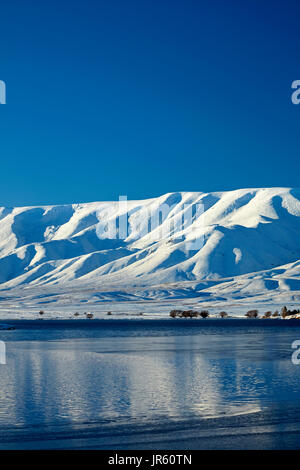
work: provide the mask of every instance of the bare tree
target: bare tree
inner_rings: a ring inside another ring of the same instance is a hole
[[[228,315],[227,312],[223,311],[221,311],[219,315],[220,315],[221,318],[225,318],[229,316]]]
[[[258,310],[249,310],[246,314],[245,316],[248,318],[249,318],[253,319],[258,317]]]
[[[272,316],[272,312],[271,311],[267,311],[267,313],[266,311],[262,318],[267,319],[271,317]]]
[[[207,318],[209,316],[209,312],[207,310],[203,310],[200,312],[200,316],[203,318]]]

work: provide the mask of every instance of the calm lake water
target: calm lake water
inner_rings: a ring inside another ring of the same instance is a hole
[[[300,321],[260,320],[198,320],[15,321],[16,331],[0,331],[0,340],[5,341],[7,349],[7,365],[0,365],[0,449],[57,449],[61,448],[144,449],[300,449],[300,366],[292,363],[292,342],[300,339]]]

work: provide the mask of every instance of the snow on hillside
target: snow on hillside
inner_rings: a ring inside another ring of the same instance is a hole
[[[26,308],[41,305],[42,301],[49,305],[62,305],[91,303],[99,306],[100,302],[193,299],[203,303],[241,302],[251,299],[256,302],[297,302],[300,298],[300,190],[284,188],[246,189],[232,191],[208,193],[170,193],[157,198],[127,202],[128,219],[123,205],[118,203],[100,202],[57,206],[0,208],[0,309]],[[149,213],[159,213],[166,206],[170,207],[169,211],[158,219],[154,225]],[[122,225],[120,220],[127,220],[126,234]],[[115,228],[115,233],[107,232],[107,226]],[[189,212],[189,224],[182,224]],[[200,211],[192,211],[193,207],[200,207]]]

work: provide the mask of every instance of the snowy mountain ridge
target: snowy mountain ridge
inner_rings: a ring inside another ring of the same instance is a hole
[[[168,297],[172,285],[180,283],[192,296],[204,290],[210,295],[225,295],[233,294],[250,295],[261,292],[269,293],[288,292],[296,296],[300,288],[300,190],[288,188],[262,188],[209,193],[195,192],[177,192],[150,199],[138,201],[127,201],[127,232],[125,237],[119,237],[121,229],[119,219],[125,212],[118,202],[101,202],[53,206],[0,208],[0,287],[1,291],[29,289],[42,289],[44,293],[55,287],[60,290],[93,288],[99,291],[124,291],[137,288],[139,292],[150,292],[154,285],[158,297]],[[157,212],[167,205],[170,209],[153,228],[149,220],[149,215],[153,210]],[[190,223],[184,226],[181,222],[191,206],[199,206],[202,210],[192,214]],[[109,223],[116,227],[116,237],[106,236],[105,226]],[[202,244],[195,249],[188,249],[188,244],[200,239]],[[162,238],[161,234],[167,224],[170,229],[169,236]]]

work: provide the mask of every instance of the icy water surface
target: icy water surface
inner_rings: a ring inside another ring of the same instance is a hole
[[[0,340],[5,341],[7,349],[7,365],[0,365],[0,449],[91,448],[130,449],[273,449],[300,448],[300,366],[292,363],[292,342],[300,339],[300,321],[260,320],[196,320],[15,321],[15,331],[0,331]]]

